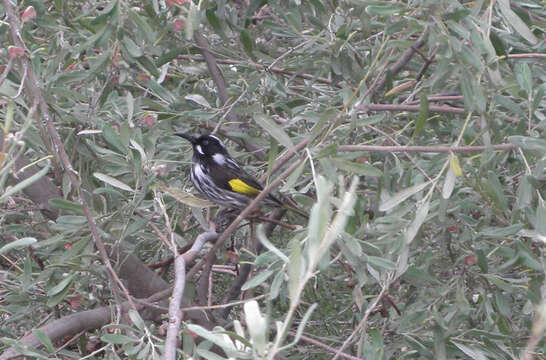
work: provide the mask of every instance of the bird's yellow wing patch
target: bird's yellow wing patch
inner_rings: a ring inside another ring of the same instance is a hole
[[[237,179],[232,179],[228,181],[232,191],[242,194],[248,195],[251,196],[255,196],[259,194],[260,190],[255,188],[255,187],[249,185],[242,180],[235,178]]]

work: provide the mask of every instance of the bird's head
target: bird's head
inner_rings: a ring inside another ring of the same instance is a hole
[[[212,135],[202,134],[204,135],[194,136],[189,134],[181,133],[175,133],[175,135],[179,136],[187,140],[191,143],[193,148],[194,154],[200,158],[213,158],[221,156],[228,156],[228,153],[223,143],[216,137]]]

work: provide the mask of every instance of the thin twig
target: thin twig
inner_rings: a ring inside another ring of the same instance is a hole
[[[322,143],[340,123],[342,116],[344,116],[353,102],[356,98],[362,87],[365,85],[368,78],[371,74],[375,66],[378,62],[380,57],[383,53],[385,46],[386,48],[387,41],[384,41],[377,52],[372,61],[366,73],[360,81],[359,84],[350,97],[345,103],[342,108],[338,113],[334,121],[330,124],[326,130],[322,132],[321,137],[320,143]],[[372,89],[377,89],[377,85],[374,80],[374,85]],[[372,93],[372,90],[369,90],[368,94]],[[359,106],[355,106],[357,110]],[[391,50],[391,55],[393,52]]]
[[[168,307],[162,306],[148,302],[144,299],[141,299],[136,298],[132,299],[138,304],[143,306],[138,307],[140,308],[145,307],[158,310],[165,313],[168,313],[169,309]],[[172,292],[172,287],[170,289]]]
[[[451,101],[456,100],[462,100],[465,98],[461,95],[446,95],[444,96],[430,96],[427,98],[428,102]],[[420,100],[414,100],[409,102],[405,104],[412,105],[418,105],[420,102]]]
[[[271,67],[269,71],[303,79],[316,81],[316,82],[334,86],[338,88],[343,88],[342,84],[335,84],[332,80],[322,77],[318,77],[314,75],[310,74],[303,73],[299,73],[292,71],[282,69],[278,67]],[[234,65],[248,66],[252,66],[259,70],[266,70],[267,67],[263,65],[255,63],[250,64],[246,62],[229,59],[217,59],[217,62],[221,64]],[[180,58],[195,61],[206,61],[202,57],[190,55],[179,55],[178,58]]]
[[[221,309],[231,307],[238,305],[242,305],[250,301],[254,301],[262,299],[266,297],[268,295],[263,294],[255,297],[243,300],[231,302],[223,304],[214,305],[206,306],[195,306],[184,308],[181,309],[184,311],[193,311],[200,310],[198,311],[206,310]]]
[[[212,284],[213,286],[212,279],[213,272],[212,270],[213,266],[211,266],[208,276],[208,285],[207,302],[207,306],[212,306]]]
[[[1,86],[3,82],[4,82],[12,68],[13,66],[14,60],[15,59],[10,57],[9,61],[4,70],[0,76],[0,86]]]
[[[346,346],[350,343],[352,339],[367,322],[368,318],[379,302],[387,290],[388,286],[384,286],[378,296],[374,300],[368,307],[365,312],[364,316],[357,326],[351,334],[337,351],[335,355],[331,360],[335,360],[339,358]]]
[[[384,73],[388,64],[389,63],[385,63],[380,70],[378,74],[370,86],[366,91],[362,97],[362,98],[361,102],[365,100],[366,98],[371,97],[375,94],[378,89],[378,85],[380,79]],[[389,55],[390,57],[393,53],[394,49],[392,49],[391,53]]]
[[[167,238],[151,220],[150,222],[149,220],[148,225],[150,225],[158,237],[164,242],[167,247],[169,247],[171,246],[170,242]]]
[[[426,71],[430,65],[434,60],[435,55],[439,47],[437,45],[435,49],[434,49],[429,57],[424,57],[425,62],[421,68],[417,76],[416,77],[416,81],[419,82]],[[418,48],[414,48],[414,50],[419,51],[417,52],[421,53],[419,49]]]
[[[215,134],[220,128],[225,118],[228,117],[232,110],[235,105],[240,102],[247,92],[246,88],[239,96],[237,99],[227,106],[224,112],[224,114],[218,121],[211,134]]]
[[[394,104],[363,104],[358,107],[359,110],[366,111],[390,111],[394,112],[399,111],[411,111],[413,112],[420,111],[420,105]],[[456,114],[465,114],[465,109],[450,106],[440,105],[442,106],[432,105],[427,109],[431,112],[449,113]]]
[[[267,217],[263,216],[258,216],[257,219],[262,221],[264,222],[268,222],[273,223],[280,226],[288,229],[294,231],[298,229],[298,226],[293,225],[285,223],[281,221],[275,219],[271,219]]]
[[[510,58],[546,58],[546,53],[523,53],[521,54],[511,54],[500,56],[499,59]]]
[[[424,175],[427,180],[432,182],[432,180],[428,174],[420,167],[418,163],[408,152],[404,152],[405,155],[420,172]],[[395,139],[385,132],[380,129],[375,127],[371,125],[367,125],[368,127],[386,137],[393,143],[397,146],[401,146],[400,145]],[[434,185],[437,190],[437,191],[441,193],[441,189],[439,188],[437,184]]]
[[[233,276],[237,276],[237,271],[232,269],[228,269],[221,267],[217,267],[222,265],[213,265],[211,272],[214,273],[220,273],[227,274]]]
[[[357,151],[387,152],[417,152],[436,153],[459,152],[480,152],[488,150],[492,150],[496,151],[503,150],[513,150],[517,149],[517,146],[513,144],[495,144],[497,145],[485,146],[388,146],[366,145],[341,145],[338,147],[338,151],[348,152]]]
[[[288,161],[295,154],[306,146],[311,140],[311,135],[307,135],[302,141],[294,146],[293,151],[289,149],[286,153],[276,160],[271,169],[271,174],[272,174]],[[267,173],[265,173],[260,177],[259,181],[263,183],[267,177]]]
[[[423,34],[412,46],[405,51],[395,64],[389,68],[390,73],[394,76],[400,72],[404,66],[408,63],[415,53],[415,49],[422,47],[425,44],[426,34]],[[387,77],[383,77],[377,86],[377,91],[380,91],[385,85]]]
[[[301,335],[300,338],[301,340],[320,348],[327,351],[331,353],[336,353],[337,350],[319,341],[305,335]],[[349,354],[343,353],[340,353],[340,357],[341,357],[352,360],[361,360],[357,357]],[[289,331],[290,336],[296,336],[296,332],[294,331]]]
[[[147,264],[148,268],[154,270],[152,269],[164,268],[170,266],[170,264],[174,262],[174,257],[175,256],[171,255],[164,259],[155,263],[153,263]],[[178,250],[178,254],[182,254],[189,250],[193,244],[188,244],[183,247],[179,249]]]
[[[359,105],[358,109],[366,112],[371,111],[389,111],[393,112],[404,111],[408,111],[415,112],[420,111],[420,104],[413,105],[405,104],[364,104],[360,106]],[[447,113],[464,115],[466,114],[466,110],[462,108],[454,107],[446,105],[431,105],[427,108],[429,112]],[[510,122],[518,122],[521,120],[514,117],[510,117],[506,116],[505,119]]]
[[[73,336],[61,346],[56,349],[54,353],[54,354],[58,354],[59,352],[73,343],[82,335],[86,332],[86,330],[82,330]]]
[[[265,70],[269,72],[278,62],[296,50],[304,46],[310,42],[310,40],[307,40],[296,46],[292,48],[291,48],[273,61]]]

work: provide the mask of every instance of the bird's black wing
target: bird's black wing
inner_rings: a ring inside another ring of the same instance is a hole
[[[250,196],[256,196],[263,188],[261,184],[251,175],[241,168],[232,160],[228,160],[225,164],[221,165],[212,162],[209,166],[209,173],[216,185],[226,190],[235,192]]]

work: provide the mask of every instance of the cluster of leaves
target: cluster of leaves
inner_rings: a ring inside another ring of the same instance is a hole
[[[320,359],[334,356],[301,339],[304,334],[337,350],[350,338],[344,351],[366,359],[401,358],[430,358],[517,359],[528,342],[536,308],[543,303],[546,212],[544,184],[546,158],[544,65],[546,13],[540,1],[459,2],[450,0],[414,2],[358,1],[124,1],[26,1],[16,5],[22,21],[21,37],[42,91],[105,242],[127,246],[146,263],[160,262],[171,254],[152,226],[168,234],[167,213],[180,248],[191,243],[200,230],[194,226],[203,217],[196,201],[164,189],[190,190],[188,167],[192,151],[174,132],[207,133],[218,127],[231,153],[249,172],[275,178],[275,162],[302,141],[309,141],[299,155],[305,159],[279,188],[311,212],[309,223],[293,215],[288,220],[301,226],[295,233],[279,228],[268,238],[260,225],[256,237],[266,248],[260,255],[244,244],[248,229],[241,229],[234,237],[240,262],[252,264],[253,274],[243,287],[245,297],[264,296],[232,310],[233,322],[210,329],[188,321],[182,334],[181,356],[217,359],[217,347],[233,358],[271,358],[279,352]],[[1,247],[0,338],[4,349],[17,345],[17,339],[33,328],[44,349],[25,349],[27,355],[45,358],[56,348],[38,328],[45,318],[59,317],[115,302],[107,272],[95,250],[86,219],[70,179],[48,155],[56,155],[24,89],[24,70],[15,66],[0,85],[0,117],[4,120],[0,167],[0,236],[5,246]],[[132,311],[128,326],[114,323],[86,335],[59,353],[65,358],[79,358],[102,346],[107,358],[156,358],[162,351],[161,328]],[[486,145],[480,153],[394,153],[343,149],[348,144],[385,145]],[[44,176],[54,178],[62,196],[47,203],[61,215],[45,219],[20,191]],[[225,78],[228,104],[223,104],[218,86],[193,39],[204,34]],[[12,42],[7,21],[0,23],[0,71],[21,54],[8,50]],[[421,111],[368,112],[366,106],[376,104],[419,103]],[[40,171],[20,182],[13,158],[26,155]],[[213,275],[212,303],[220,303],[234,278]],[[453,95],[448,104],[462,112],[438,114],[430,109],[436,95]],[[412,45],[415,51],[400,71],[390,68]],[[487,147],[509,141],[518,150],[497,152]],[[190,303],[203,303],[190,283],[185,295]],[[544,357],[546,345],[541,341],[535,351]],[[376,79],[384,79],[383,89],[373,88]],[[413,46],[421,37],[424,46]]]

